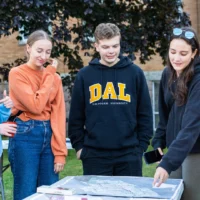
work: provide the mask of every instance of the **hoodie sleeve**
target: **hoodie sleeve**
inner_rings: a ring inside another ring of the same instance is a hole
[[[162,162],[158,165],[164,169],[170,174],[172,170],[173,171],[177,170],[181,165],[193,147],[196,141],[200,134],[200,112],[199,107],[200,85],[200,81],[198,81],[190,92],[186,105],[184,114],[182,120],[181,129],[178,134],[176,138],[172,143],[169,148],[167,154],[163,157]]]
[[[66,146],[66,111],[65,106],[64,95],[61,78],[57,75],[57,81],[56,85],[58,85],[58,90],[55,98],[51,106],[51,125],[53,133],[52,135],[51,142],[52,150],[55,158],[54,159],[54,163],[65,163],[66,157],[68,152]]]
[[[83,148],[84,133],[85,115],[85,103],[83,79],[82,78],[80,72],[79,72],[76,77],[75,82],[73,89],[72,97],[71,101],[69,117],[68,130],[68,135],[71,141],[73,149],[74,147],[76,151],[77,151]]]
[[[166,81],[165,83],[165,78],[166,70],[165,70],[162,75],[159,87],[159,121],[158,126],[156,130],[155,134],[152,140],[152,145],[154,148],[155,149],[159,148],[159,147],[163,149],[166,148],[166,129],[168,121],[169,112],[168,107],[166,103],[164,97],[165,87]]]
[[[137,109],[137,131],[140,148],[144,151],[148,148],[149,142],[152,136],[153,132],[153,124],[152,109],[150,97],[148,88],[145,77],[142,71],[141,69],[137,80],[138,89],[137,100],[138,104]]]

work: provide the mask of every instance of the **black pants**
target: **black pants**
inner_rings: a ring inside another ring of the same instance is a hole
[[[83,171],[84,175],[95,175],[116,176],[142,176],[142,153],[136,148],[124,151],[125,150],[119,151],[103,150],[99,150],[86,147],[84,147],[81,154],[81,158],[83,167]]]

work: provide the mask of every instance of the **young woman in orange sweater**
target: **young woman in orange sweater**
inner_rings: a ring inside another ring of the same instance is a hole
[[[9,86],[10,96],[13,101],[15,106],[12,111],[13,116],[19,111],[23,112],[14,120],[17,124],[17,131],[14,137],[9,140],[9,159],[14,179],[14,191],[13,200],[21,200],[30,195],[36,192],[36,188],[41,185],[49,185],[57,181],[58,181],[58,173],[63,170],[67,154],[66,143],[66,117],[64,97],[61,79],[57,73],[56,75],[57,64],[58,64],[56,60],[50,58],[52,47],[52,43],[50,38],[47,33],[39,29],[31,34],[28,39],[26,48],[28,56],[28,62],[12,69],[9,74]],[[45,68],[43,66],[49,59],[51,60],[51,64]]]

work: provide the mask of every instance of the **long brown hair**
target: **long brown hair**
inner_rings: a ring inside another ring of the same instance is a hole
[[[170,44],[172,40],[178,38],[183,40],[188,44],[191,46],[193,54],[195,50],[197,50],[196,54],[194,57],[194,59],[191,59],[190,63],[188,65],[181,73],[177,79],[177,74],[172,65],[169,58],[169,52],[168,50],[167,63],[167,67],[168,67],[170,72],[168,84],[169,88],[173,95],[175,100],[179,106],[181,106],[185,104],[187,99],[188,89],[188,84],[192,79],[194,75],[194,64],[197,59],[198,59],[200,51],[199,48],[200,48],[198,38],[196,33],[194,29],[190,27],[183,27],[182,29],[181,27],[183,33],[181,34],[177,36],[172,34],[170,42]],[[187,39],[184,34],[186,31],[190,31],[194,33],[194,37],[191,39]],[[174,82],[177,81],[177,86],[176,84],[175,92],[172,88],[173,82]]]

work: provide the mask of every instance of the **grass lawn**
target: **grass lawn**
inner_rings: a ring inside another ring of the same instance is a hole
[[[67,163],[64,170],[60,174],[60,179],[65,178],[63,177],[69,176],[82,175],[82,168],[81,161],[77,160],[76,158],[75,151],[73,150],[69,150],[69,154],[67,158]],[[10,170],[10,168],[8,168],[4,173],[3,175],[4,183],[5,190],[6,200],[12,200],[12,193],[13,181],[12,174]],[[146,165],[143,160],[143,176],[148,177],[152,177],[154,174],[156,166],[156,164],[150,165]],[[8,151],[4,150],[4,164],[5,166],[8,162],[7,156],[7,152]],[[150,149],[149,147],[148,152]]]

